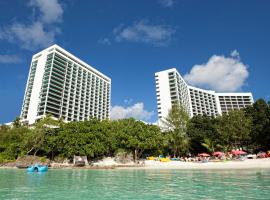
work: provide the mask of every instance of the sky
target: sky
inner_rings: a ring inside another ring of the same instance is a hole
[[[157,119],[157,109],[154,73],[160,71],[175,67],[190,85],[222,92],[252,92],[254,99],[263,98],[270,101],[270,1],[266,0],[152,0],[116,0],[112,1],[104,0],[23,0],[0,0],[0,124],[14,120],[20,113],[32,55],[53,44],[57,44],[106,75],[112,79],[112,88],[111,115],[113,119],[132,117],[154,123]]]

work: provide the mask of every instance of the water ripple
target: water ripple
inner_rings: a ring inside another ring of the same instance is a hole
[[[49,172],[43,174],[33,173],[27,174],[24,170],[0,169],[0,199],[97,199],[101,200],[106,199],[116,200],[126,199],[130,200],[141,199],[163,199],[161,200],[185,199],[269,199],[270,193],[270,170],[203,170],[143,170],[141,169],[137,170],[133,169],[127,170],[49,170]]]

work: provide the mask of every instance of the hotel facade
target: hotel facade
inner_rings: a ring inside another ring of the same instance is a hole
[[[175,68],[170,69],[155,73],[156,92],[157,100],[158,113],[159,123],[167,117],[169,111],[174,103],[180,102],[188,113],[190,117],[197,115],[206,115],[215,117],[222,114],[227,113],[231,110],[244,108],[253,104],[253,97],[251,93],[217,93],[211,90],[206,90],[191,86],[189,86]]]
[[[111,86],[111,79],[57,45],[53,45],[38,53],[33,55],[27,82],[21,113],[21,119],[27,123],[31,124],[35,123],[38,119],[43,118],[47,113],[58,119],[62,118],[65,121],[77,121],[86,120],[93,117],[99,119],[105,119],[110,118]]]

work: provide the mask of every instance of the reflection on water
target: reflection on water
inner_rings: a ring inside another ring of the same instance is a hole
[[[122,170],[50,170],[45,173],[27,173],[23,170],[9,169],[0,169],[0,199],[96,199],[126,199],[130,200],[137,199],[216,199],[269,199],[270,193],[270,170],[224,170],[220,171],[216,170],[203,171],[179,170],[136,170],[134,169]]]

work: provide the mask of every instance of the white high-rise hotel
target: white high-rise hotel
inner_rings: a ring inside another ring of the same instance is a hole
[[[167,117],[168,113],[172,106],[173,102],[180,102],[192,118],[195,115],[201,115],[205,114],[209,116],[213,116],[215,117],[224,113],[226,113],[230,110],[235,109],[240,109],[253,104],[253,98],[251,93],[217,93],[214,91],[201,89],[188,85],[175,68],[155,73],[156,89],[159,121]]]
[[[100,119],[105,119],[110,117],[111,80],[110,78],[106,76],[57,45],[54,45],[34,55],[33,55],[27,83],[24,98],[21,114],[21,119],[32,125],[36,120],[41,118],[47,114],[50,114],[56,118],[62,118],[66,121],[78,121],[88,119],[92,117]]]

